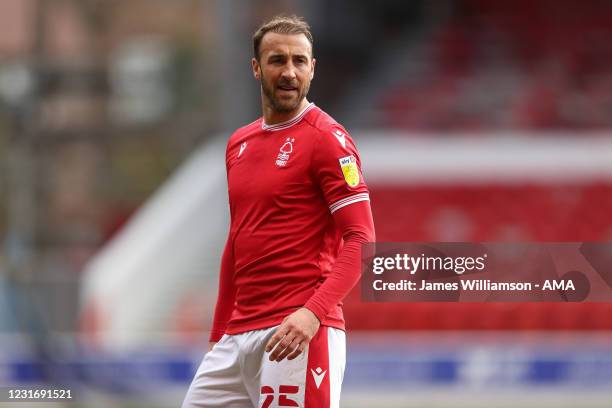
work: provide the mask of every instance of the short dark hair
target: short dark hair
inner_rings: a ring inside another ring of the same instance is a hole
[[[309,24],[301,17],[294,15],[287,16],[281,15],[277,15],[270,20],[259,27],[253,36],[254,57],[258,60],[260,56],[259,54],[261,41],[265,34],[269,32],[280,34],[304,34],[311,44],[311,51],[313,48],[313,37],[311,33]]]

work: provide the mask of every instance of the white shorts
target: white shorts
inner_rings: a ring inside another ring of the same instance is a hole
[[[344,330],[321,326],[303,354],[290,361],[285,358],[281,362],[269,361],[269,353],[264,352],[265,346],[275,331],[276,327],[233,335],[225,335],[205,356],[196,373],[181,408],[221,407],[225,408],[252,407],[264,408],[281,407],[339,407],[339,403],[346,358],[346,340]]]

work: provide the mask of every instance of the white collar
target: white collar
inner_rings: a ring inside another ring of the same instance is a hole
[[[304,117],[307,112],[315,106],[313,102],[310,102],[304,109],[293,118],[287,121],[271,125],[267,125],[262,119],[262,124],[261,126],[263,130],[273,131],[277,131],[281,130],[286,129],[298,123]]]

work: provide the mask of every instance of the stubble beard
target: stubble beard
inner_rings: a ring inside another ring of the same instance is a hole
[[[276,89],[276,85],[269,84],[262,74],[261,83],[262,90],[267,100],[274,111],[282,113],[288,113],[293,111],[299,107],[301,103],[307,95],[309,90],[310,84],[309,82],[305,83],[303,87],[297,87],[298,94],[296,99],[284,100],[275,96]]]

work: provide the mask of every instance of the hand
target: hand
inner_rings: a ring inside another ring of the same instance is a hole
[[[217,342],[209,342],[208,349],[209,352],[212,351],[213,348],[216,343]]]
[[[304,350],[319,329],[320,323],[315,314],[306,308],[301,308],[296,311],[285,318],[274,334],[270,339],[266,346],[266,352],[272,352],[269,357],[270,361],[275,361],[280,362],[286,357],[291,360],[299,356]]]

